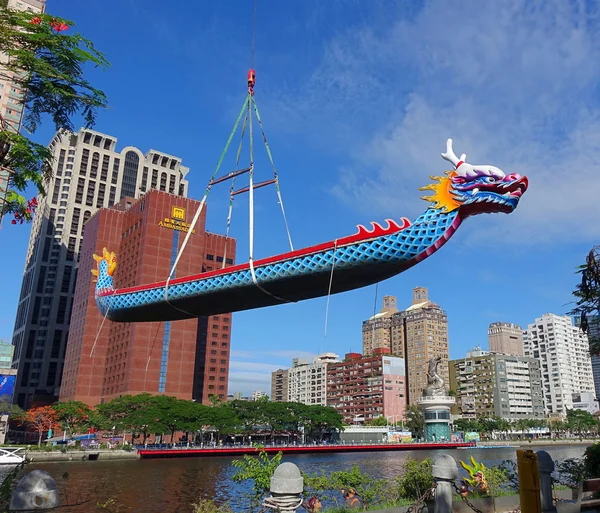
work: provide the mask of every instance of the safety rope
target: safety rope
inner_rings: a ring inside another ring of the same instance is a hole
[[[202,199],[190,226],[188,229],[186,236],[173,265],[165,284],[165,289],[164,298],[167,303],[178,310],[189,315],[194,315],[170,303],[168,296],[168,290],[170,281],[176,269],[180,259],[199,219],[201,213],[203,209],[212,186],[211,182],[216,176],[219,170],[242,117],[249,105],[249,97],[247,97],[237,118],[233,128],[227,140],[225,147],[222,152],[215,168],[206,188],[205,193]]]
[[[283,217],[291,252],[294,250],[291,236],[280,189],[279,183],[279,179],[270,148],[264,129],[257,104],[253,97],[251,100],[253,104],[257,119],[261,132],[266,150],[274,175],[276,190]]]
[[[329,282],[326,306],[325,321],[325,338],[327,335],[329,306],[332,287],[334,270],[336,261],[336,255],[337,245],[338,239],[336,238],[334,242],[334,246],[332,258],[332,265]]]
[[[228,212],[226,228],[226,240],[229,236],[230,230],[232,217],[233,205],[233,194],[235,187],[235,181],[236,177],[234,176],[231,181]],[[248,119],[248,114],[246,114],[242,127],[241,136],[236,156],[235,169],[238,169],[244,137]],[[223,258],[222,268],[225,268],[226,264],[227,256],[227,242],[225,246]]]
[[[254,184],[253,180],[254,172],[253,134],[252,111],[251,101],[253,96],[249,94],[248,99],[249,138],[250,167],[249,176],[249,186],[248,190],[249,196],[249,267],[253,283],[256,286],[265,293],[279,301],[289,303],[290,301],[273,294],[259,284],[257,278],[254,265]]]

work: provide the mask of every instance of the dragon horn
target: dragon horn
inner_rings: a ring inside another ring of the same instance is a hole
[[[93,254],[93,257],[96,262],[100,262],[103,258],[95,254]]]

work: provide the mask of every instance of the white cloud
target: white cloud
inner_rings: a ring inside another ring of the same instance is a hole
[[[449,166],[440,159],[447,137],[453,137],[457,153],[466,152],[470,162],[496,165],[507,171],[528,175],[531,187],[513,215],[488,217],[472,231],[471,240],[492,242],[510,237],[530,243],[593,239],[600,236],[600,202],[596,199],[600,188],[600,120],[597,78],[600,74],[600,24],[596,3],[551,1],[460,2],[432,1],[411,18],[392,10],[385,25],[370,19],[362,26],[336,35],[328,42],[321,61],[306,83],[298,84],[305,96],[289,104],[297,120],[310,119],[312,127],[322,125],[321,135],[336,132],[339,140],[346,139],[345,152],[350,146],[352,161],[342,172],[332,191],[337,197],[371,215],[414,215],[427,204],[418,201],[418,187],[427,183],[429,174],[439,174]],[[493,240],[489,237],[490,229],[496,231]]]

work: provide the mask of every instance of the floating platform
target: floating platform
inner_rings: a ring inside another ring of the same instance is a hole
[[[400,444],[345,445],[288,446],[284,447],[264,447],[265,452],[269,453],[300,454],[358,452],[399,451],[426,450],[455,449],[473,447],[473,443],[404,443]],[[153,449],[138,449],[138,455],[144,459],[154,458],[205,457],[221,457],[257,454],[258,449],[254,447],[214,447],[209,448]]]

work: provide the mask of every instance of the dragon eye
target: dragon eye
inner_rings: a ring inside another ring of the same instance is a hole
[[[495,178],[491,177],[487,177],[486,181],[489,183],[495,182]]]

